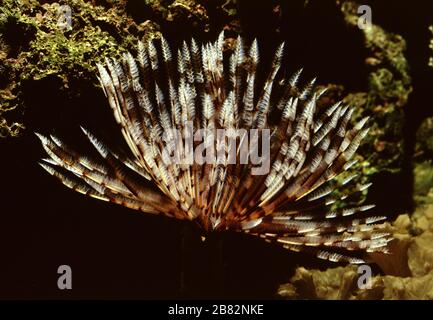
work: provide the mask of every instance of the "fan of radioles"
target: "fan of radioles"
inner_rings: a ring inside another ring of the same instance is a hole
[[[230,54],[223,53],[224,37],[222,32],[216,41],[199,46],[194,40],[183,44],[174,56],[165,38],[138,43],[137,58],[126,52],[121,62],[107,57],[104,64],[98,64],[100,82],[129,150],[123,153],[120,147],[113,151],[86,129],[81,129],[99,154],[98,158],[80,154],[64,144],[58,137],[38,135],[49,157],[40,162],[42,167],[72,189],[95,198],[116,203],[143,212],[190,220],[196,223],[206,232],[217,230],[234,230],[261,237],[267,241],[281,243],[285,248],[296,251],[309,250],[320,258],[338,262],[362,263],[366,252],[387,252],[387,245],[391,238],[390,234],[383,231],[383,216],[373,216],[369,211],[374,205],[359,204],[345,205],[339,202],[363,191],[370,185],[349,184],[355,176],[346,171],[357,161],[351,159],[363,138],[367,135],[367,117],[352,125],[351,118],[354,108],[338,103],[326,108],[317,108],[317,102],[326,90],[316,90],[313,81],[301,87],[297,85],[301,71],[286,80],[279,71],[283,55],[283,44],[278,47],[264,82],[257,80],[259,53],[257,41],[253,41],[247,48],[240,36]]]

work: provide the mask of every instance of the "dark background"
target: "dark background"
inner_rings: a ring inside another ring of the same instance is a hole
[[[214,234],[203,243],[194,225],[165,218],[141,214],[128,209],[84,197],[64,187],[40,168],[36,161],[45,155],[33,131],[57,131],[79,146],[83,141],[77,125],[83,124],[108,137],[113,122],[102,91],[96,93],[90,84],[83,83],[75,84],[82,95],[71,97],[57,89],[62,85],[55,79],[49,77],[41,81],[26,83],[26,131],[22,137],[0,141],[0,298],[273,298],[280,283],[287,282],[296,265],[326,269],[329,265],[240,234]],[[268,61],[278,43],[283,39],[291,47],[289,72],[304,66],[306,79],[320,74],[319,83],[343,83],[347,90],[366,90],[366,79],[360,35],[347,29],[331,1],[312,1],[305,9],[301,1],[283,1],[280,17],[275,14],[272,1],[257,1],[241,0],[238,6],[242,29],[246,38],[259,37],[262,61]],[[387,30],[401,34],[408,42],[407,57],[410,63],[414,89],[409,104],[405,107],[406,119],[405,134],[406,150],[405,175],[394,185],[378,189],[381,195],[390,206],[390,211],[411,209],[411,160],[414,142],[414,134],[421,120],[433,114],[431,106],[432,68],[427,67],[429,38],[428,25],[433,24],[433,1],[413,1],[363,1],[372,6],[373,21]],[[57,267],[63,264],[71,265],[73,290],[60,291],[57,287]],[[188,37],[191,33],[186,24],[184,29],[161,28],[172,43]],[[138,2],[130,1],[128,9],[132,15]],[[148,19],[144,13],[134,16],[138,21]],[[207,37],[212,38],[218,33],[216,28]]]

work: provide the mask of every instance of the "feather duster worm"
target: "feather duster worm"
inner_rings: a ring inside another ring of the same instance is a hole
[[[281,243],[285,248],[296,251],[309,250],[320,258],[337,262],[364,263],[357,253],[374,252],[387,252],[387,244],[391,239],[390,233],[382,232],[384,216],[373,216],[367,212],[375,205],[335,206],[342,197],[335,193],[343,188],[344,199],[351,193],[364,191],[370,185],[358,185],[350,189],[346,186],[354,178],[334,179],[337,175],[348,170],[355,161],[351,160],[362,139],[367,135],[366,118],[352,125],[350,120],[354,109],[338,102],[325,110],[317,110],[317,101],[324,92],[314,89],[314,81],[298,89],[299,72],[290,78],[280,80],[281,94],[274,91],[281,64],[284,44],[278,47],[267,77],[261,86],[256,79],[259,56],[257,40],[246,48],[240,36],[228,61],[223,52],[224,36],[222,32],[216,41],[199,46],[194,40],[177,50],[177,55],[173,55],[166,40],[140,42],[136,59],[129,53],[125,54],[122,61],[107,58],[104,65],[98,63],[99,79],[112,111],[130,151],[128,156],[110,149],[83,127],[83,132],[100,155],[98,160],[77,153],[68,147],[58,137],[37,134],[50,158],[42,161],[41,166],[73,190],[101,200],[109,201],[140,211],[194,221],[206,232],[216,230],[230,230],[244,232],[263,238],[267,241]],[[257,174],[257,163],[242,161],[257,153],[261,144],[263,170]],[[196,161],[194,154],[203,154],[203,144],[206,152],[205,161]],[[222,129],[227,134],[220,139],[214,139]],[[194,132],[200,129],[204,130],[198,140]]]

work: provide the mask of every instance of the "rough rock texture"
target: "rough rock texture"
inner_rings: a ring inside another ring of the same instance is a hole
[[[362,173],[359,180],[364,182],[374,180],[374,177],[385,172],[396,175],[401,172],[403,157],[403,142],[404,112],[403,108],[407,103],[412,90],[409,72],[409,65],[405,57],[406,42],[401,36],[388,32],[373,22],[370,27],[359,30],[358,25],[359,16],[357,12],[359,4],[352,1],[342,2],[341,10],[348,26],[362,33],[365,50],[365,66],[367,70],[368,92],[349,92],[343,97],[343,101],[348,104],[357,106],[357,120],[366,115],[371,116],[371,128],[358,157],[359,161],[355,168]]]
[[[70,95],[80,94],[74,91],[74,83],[85,81],[96,84],[95,74],[95,63],[106,56],[118,56],[121,52],[134,47],[138,38],[145,37],[152,37],[157,30],[157,26],[150,21],[138,25],[129,17],[125,13],[124,7],[120,1],[105,2],[107,7],[93,5],[92,3],[78,0],[53,2],[30,0],[23,1],[11,0],[5,0],[0,7],[0,56],[1,64],[0,95],[1,99],[0,124],[0,136],[17,135],[24,128],[23,115],[26,109],[24,83],[32,84],[48,77],[54,78],[61,82],[60,90],[71,90]],[[67,15],[70,9],[70,26]]]
[[[417,204],[433,204],[433,172],[432,168],[433,150],[433,118],[430,117],[424,120],[418,129],[416,136],[416,141],[414,159],[414,168],[415,184],[414,182],[415,200]]]
[[[279,295],[287,299],[433,299],[433,205],[427,205],[419,208],[412,218],[407,215],[401,215],[391,226],[397,239],[392,247],[393,255],[388,257],[377,256],[372,259],[381,266],[386,275],[373,273],[371,280],[371,288],[359,288],[358,283],[362,271],[358,273],[357,266],[330,268],[324,271],[316,270],[308,270],[302,267],[297,268],[289,283],[280,286]]]

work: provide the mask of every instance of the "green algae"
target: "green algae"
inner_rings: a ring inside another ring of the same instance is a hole
[[[1,32],[0,45],[0,59],[2,63],[2,80],[0,84],[0,122],[0,136],[17,136],[25,126],[18,120],[10,124],[9,114],[14,110],[14,118],[20,119],[25,109],[21,87],[21,83],[26,80],[38,81],[49,76],[58,77],[62,81],[64,88],[68,89],[70,80],[87,81],[97,84],[95,74],[97,62],[105,56],[118,57],[127,50],[131,50],[139,39],[150,37],[158,32],[158,26],[150,22],[137,25],[132,19],[125,16],[122,1],[111,1],[114,5],[109,9],[79,0],[65,1],[49,4],[42,4],[38,1],[32,0],[23,1],[5,0],[0,7],[0,28]],[[71,11],[71,27],[63,28],[59,24],[62,5],[68,5]]]

